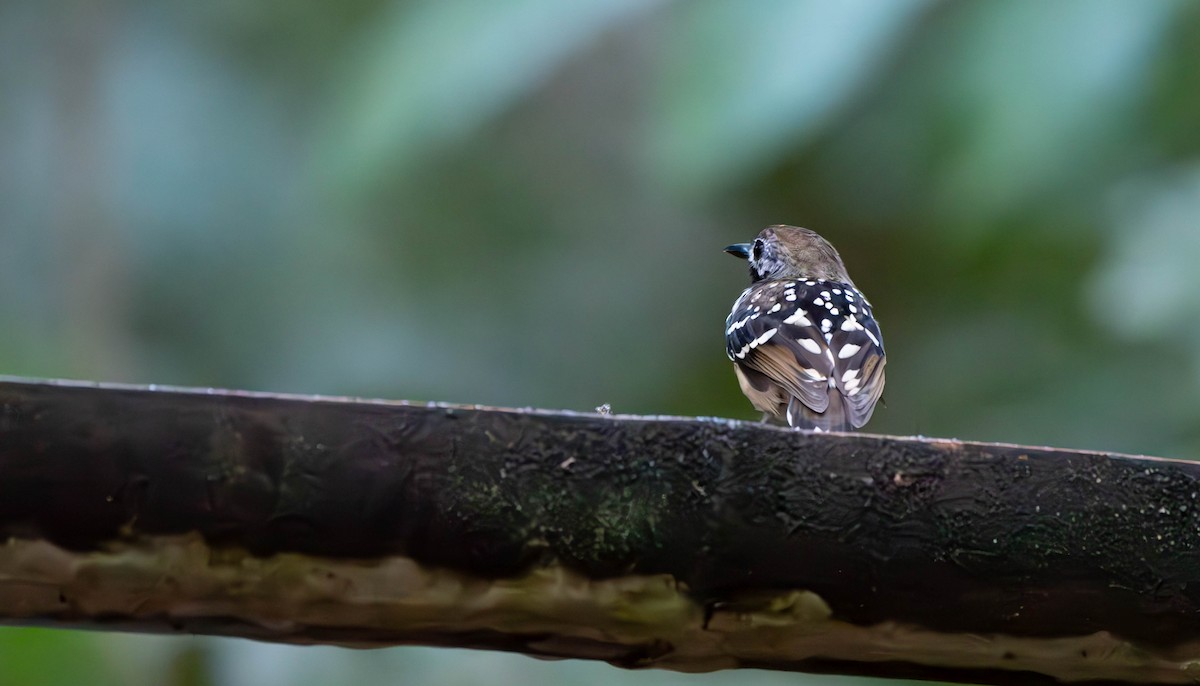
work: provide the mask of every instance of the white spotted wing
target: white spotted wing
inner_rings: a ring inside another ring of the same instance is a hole
[[[743,390],[758,409],[786,419],[791,426],[836,431],[862,427],[869,419],[883,389],[885,358],[881,335],[869,304],[853,286],[820,280],[779,280],[754,284],[740,296],[726,322],[727,355],[734,361]]]

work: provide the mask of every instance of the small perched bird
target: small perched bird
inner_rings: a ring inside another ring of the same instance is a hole
[[[826,431],[846,431],[866,425],[884,388],[885,356],[881,334],[868,301],[852,282],[836,249],[818,234],[805,228],[778,225],[766,228],[751,242],[727,246],[725,252],[748,260],[751,284],[737,299],[726,322],[727,355],[732,360],[741,389],[755,407],[798,428]]]

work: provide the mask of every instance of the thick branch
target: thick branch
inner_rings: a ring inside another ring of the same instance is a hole
[[[12,623],[222,634],[279,641],[377,646],[407,643],[496,648],[543,656],[597,658],[623,665],[698,670],[743,666],[1005,683],[1079,679],[1183,684],[1197,679],[1200,654],[1200,465],[1151,458],[871,435],[819,435],[714,419],[621,417],[181,390],[8,381],[0,382],[0,599],[0,619]]]

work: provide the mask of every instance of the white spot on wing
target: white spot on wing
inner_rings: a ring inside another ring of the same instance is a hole
[[[736,354],[737,359],[744,359],[749,352],[756,347],[765,343],[777,333],[777,328],[771,328],[759,336],[742,347]]]
[[[821,350],[820,345],[815,341],[809,338],[796,339],[800,345],[813,354],[819,354]]]
[[[784,320],[784,323],[789,325],[812,326],[812,322],[807,317],[805,313],[802,309],[798,309]]]
[[[736,356],[739,358],[744,358],[749,352],[751,350],[766,342],[777,333],[777,328],[773,328],[768,330],[758,337],[748,343],[740,349]]]
[[[846,343],[841,349],[838,354],[838,359],[846,359],[857,353],[861,348],[861,346],[853,343]]]
[[[727,335],[731,334],[735,331],[743,327],[747,324],[751,317],[748,316],[738,321],[733,323],[727,330]]]

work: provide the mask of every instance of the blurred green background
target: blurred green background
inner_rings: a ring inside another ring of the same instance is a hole
[[[211,0],[3,0],[0,11],[0,373],[588,410],[607,401],[618,412],[757,417],[739,391],[723,351],[723,317],[746,280],[745,268],[720,251],[774,222],[817,228],[840,249],[856,281],[874,302],[889,351],[887,406],[877,411],[870,430],[1192,457],[1200,451],[1200,3],[1183,0],[952,2],[931,1],[435,0]],[[178,637],[150,637],[0,628],[0,684],[291,684],[860,684],[867,680],[750,672],[689,676],[487,653],[406,648],[365,652]]]

